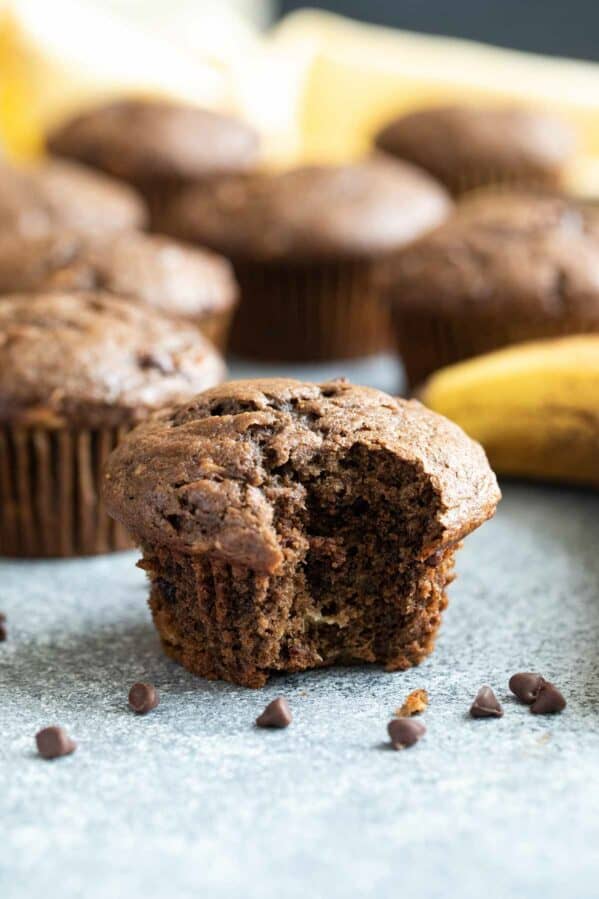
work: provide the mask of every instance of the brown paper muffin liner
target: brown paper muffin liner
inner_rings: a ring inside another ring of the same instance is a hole
[[[235,271],[240,287],[241,302],[234,320],[231,338],[231,349],[240,355],[272,362],[316,361],[351,358],[369,355],[388,349],[390,344],[390,312],[377,283],[381,264],[375,259],[285,263],[235,263]]]
[[[539,191],[554,191],[559,189],[562,183],[562,177],[560,172],[550,173],[526,173],[516,170],[511,172],[482,167],[474,168],[446,174],[443,179],[444,184],[454,197],[458,197],[469,192],[483,188],[509,191],[516,190]]]
[[[578,333],[588,333],[589,325],[583,321],[552,322],[529,318],[525,321],[509,317],[488,319],[471,318],[465,308],[459,319],[446,317],[432,311],[433,304],[429,303],[430,311],[404,308],[396,304],[392,311],[392,316],[397,348],[403,363],[409,388],[415,390],[438,369],[521,342],[538,339],[565,336]]]
[[[229,341],[229,337],[233,316],[234,309],[233,308],[215,312],[211,312],[196,319],[195,322],[203,333],[216,347],[221,353],[225,353],[227,349]]]
[[[146,547],[140,565],[151,577],[150,609],[165,652],[191,672],[209,679],[223,679],[249,687],[262,687],[273,671],[295,672],[337,664],[378,663],[390,671],[407,669],[420,663],[434,648],[435,639],[447,601],[446,588],[454,578],[453,568],[456,545],[442,553],[436,566],[423,573],[408,614],[398,608],[396,616],[391,615],[385,624],[384,643],[375,651],[376,639],[369,648],[359,644],[354,652],[350,645],[339,646],[338,628],[333,627],[330,639],[314,639],[303,615],[296,615],[297,621],[289,632],[290,619],[297,610],[289,607],[289,598],[280,579],[206,556],[190,556],[161,547]]]
[[[5,556],[28,557],[65,557],[96,554],[131,548],[133,544],[122,527],[108,517],[100,497],[100,490],[103,467],[109,454],[128,429],[118,428],[96,430],[34,427],[2,426],[0,430],[0,554]]]

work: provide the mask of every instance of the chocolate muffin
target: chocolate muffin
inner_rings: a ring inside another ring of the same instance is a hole
[[[415,386],[440,367],[511,344],[538,338],[599,331],[599,214],[590,207],[584,208],[557,196],[481,193],[461,205],[448,223],[401,253],[394,263],[388,294],[391,299],[397,342],[411,386]]]
[[[69,556],[103,552],[130,546],[127,536],[106,516],[99,494],[102,465],[120,438],[136,423],[165,404],[183,401],[223,378],[224,368],[221,358],[195,327],[171,321],[158,313],[102,292],[5,297],[0,303],[0,554],[16,556]]]
[[[510,106],[448,106],[423,109],[402,116],[391,122],[376,135],[375,143],[378,148],[394,156],[421,166],[441,181],[455,196],[477,187],[492,185],[520,185],[555,188],[560,185],[565,167],[574,154],[575,134],[565,122],[543,112]]]
[[[85,234],[101,234],[142,227],[146,224],[147,213],[143,202],[137,193],[127,186],[78,164],[59,161],[52,161],[25,168],[18,168],[0,161],[0,237],[14,233],[32,237],[44,235],[56,228],[69,228]]]
[[[163,206],[185,185],[227,174],[244,172],[258,164],[259,140],[257,133],[251,126],[231,116],[166,100],[126,99],[86,110],[63,124],[48,137],[48,148],[50,153],[78,160],[127,181],[141,191],[149,205],[153,230],[161,230]]]
[[[231,318],[237,299],[237,289],[230,263],[211,252],[183,245],[164,237],[131,231],[110,235],[91,237],[61,230],[56,230],[42,237],[0,236],[0,294],[60,290],[66,291],[100,289],[125,297],[129,297],[170,317],[196,323],[207,337],[221,349],[225,348]]]
[[[389,314],[379,295],[378,277],[390,255],[444,220],[451,208],[446,192],[429,177],[409,165],[376,158],[341,166],[308,166],[276,174],[262,174],[243,179],[230,179],[213,185],[211,190],[188,189],[172,204],[165,228],[180,238],[205,244],[232,259],[241,290],[241,304],[233,325],[232,348],[240,354],[264,360],[297,361],[350,358],[376,352],[389,346]]]
[[[482,449],[453,424],[413,401],[396,400],[381,392],[339,381],[318,385],[283,379],[233,382],[204,392],[192,400],[141,425],[121,443],[107,464],[104,494],[108,510],[143,547],[143,567],[151,579],[150,606],[166,652],[194,673],[254,687],[262,687],[271,672],[374,661],[393,671],[419,663],[432,649],[453,568],[453,556],[462,539],[492,515],[501,494]]]

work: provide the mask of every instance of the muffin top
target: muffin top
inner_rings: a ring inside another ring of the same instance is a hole
[[[259,150],[259,140],[256,130],[234,117],[195,107],[162,100],[127,99],[86,110],[62,125],[47,139],[50,153],[77,159],[127,180],[167,177],[193,179],[215,174],[248,169],[256,163]]]
[[[498,486],[481,447],[468,438],[457,426],[413,401],[397,400],[379,391],[338,381],[320,385],[284,379],[230,382],[204,392],[190,402],[155,416],[126,438],[112,456],[107,469],[104,492],[108,510],[143,543],[166,545],[191,553],[212,553],[261,571],[274,571],[285,557],[285,543],[275,526],[275,505],[284,516],[287,501],[311,479],[318,478],[325,458],[331,454],[342,460],[356,446],[389,453],[399,460],[408,483],[425,481],[431,520],[420,552],[426,559],[442,546],[459,540],[492,514],[499,498]],[[343,480],[343,463],[339,465],[340,486]]]
[[[195,327],[175,322],[157,313],[106,293],[98,291],[66,294],[24,294],[4,298],[0,303],[0,421],[51,426],[65,423],[87,427],[130,425],[163,405],[183,401],[221,380],[224,375],[224,365],[218,353]]]
[[[515,172],[523,174],[552,173],[566,162],[575,150],[575,136],[569,126],[561,120],[547,114],[518,107],[502,107],[445,106],[423,109],[405,115],[391,122],[376,135],[375,142],[379,149],[421,165],[441,179],[447,174],[474,169],[488,170],[497,174]]]
[[[147,222],[145,205],[137,193],[127,186],[75,163],[51,161],[27,168],[17,168],[0,162],[0,235],[15,232],[28,236],[38,236],[47,233],[56,227],[70,228],[84,233],[99,234],[141,227]]]
[[[407,164],[375,157],[355,164],[308,166],[273,174],[263,173],[244,178],[230,178],[206,187],[186,189],[174,202],[167,216],[166,229],[177,236],[204,244],[233,257],[264,259],[370,256],[393,251],[444,220],[450,210],[450,202],[444,190],[426,174]]]
[[[15,235],[0,236],[0,293],[85,290],[101,289],[125,297],[130,297],[167,315],[194,318],[231,307],[236,299],[237,289],[230,264],[223,258],[207,251],[185,246],[167,238],[135,231],[91,237],[60,229],[40,237],[26,237]]]
[[[482,193],[461,205],[450,221],[400,253],[394,261],[390,277],[391,293],[400,308],[424,310],[438,314],[444,313],[491,318],[497,316],[525,323],[533,332],[538,323],[578,322],[586,328],[593,323],[599,324],[599,218],[596,213],[557,197],[538,195],[515,195]]]

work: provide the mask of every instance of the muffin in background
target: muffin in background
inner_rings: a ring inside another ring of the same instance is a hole
[[[173,318],[197,324],[205,335],[221,350],[225,349],[232,316],[237,300],[237,287],[230,264],[223,258],[209,251],[185,245],[165,237],[134,231],[91,237],[59,229],[40,237],[0,236],[0,295],[26,292],[71,291],[101,289],[133,300]]]
[[[454,216],[446,224],[399,254],[390,270],[388,290],[398,348],[403,360],[409,384],[415,388],[436,370],[450,364],[515,343],[546,337],[599,332],[599,212],[556,196],[532,194],[525,195],[490,191],[479,194],[459,205]]]
[[[36,557],[71,556],[106,552],[131,546],[128,537],[107,517],[99,493],[102,468],[112,449],[131,427],[164,405],[183,401],[223,379],[225,369],[220,355],[195,327],[175,322],[156,312],[100,291],[87,293],[22,295],[3,298],[0,302],[0,555]]]
[[[96,172],[80,164],[56,160],[50,160],[26,167],[16,167],[0,160],[0,239],[8,234],[20,234],[26,237],[36,237],[47,234],[56,228],[69,228],[85,234],[98,235],[129,229],[143,228],[147,223],[147,212],[144,202],[136,191],[115,179]]]
[[[424,108],[404,115],[390,122],[375,137],[375,147],[395,157],[406,160],[420,166],[443,183],[454,196],[476,188],[501,185],[553,188],[560,188],[567,164],[573,159],[576,143],[574,131],[562,120],[544,112],[512,106],[456,106]]]
[[[153,230],[161,231],[164,206],[175,196],[182,186],[216,177],[244,172],[254,168],[258,163],[260,148],[259,135],[250,125],[232,116],[172,101],[153,99],[125,99],[84,110],[58,127],[48,138],[47,147],[51,154],[78,160],[128,182],[141,192],[149,206]]]
[[[439,224],[448,216],[451,205],[444,188],[424,173],[407,164],[374,157],[354,164],[307,166],[282,172],[222,180],[207,188],[185,190],[174,202],[166,215],[166,230],[177,237],[211,247],[231,259],[240,287],[241,303],[234,321],[231,341],[233,350],[244,356],[273,361],[307,361],[361,357],[390,347],[389,312],[381,297],[378,280],[388,258],[404,246]]]
[[[455,425],[413,401],[397,400],[379,391],[338,381],[318,385],[285,379],[228,382],[142,424],[123,441],[107,463],[104,487],[106,506],[142,546],[144,567],[151,580],[150,606],[166,652],[196,674],[260,688],[273,672],[292,672],[337,664],[375,663],[400,671],[420,662],[431,652],[453,574],[453,557],[463,538],[493,515],[501,494],[483,451]]]

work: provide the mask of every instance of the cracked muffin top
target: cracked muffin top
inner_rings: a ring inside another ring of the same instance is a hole
[[[227,179],[206,187],[188,188],[177,197],[166,214],[166,230],[176,236],[203,244],[232,257],[276,260],[290,257],[304,258],[368,256],[389,253],[441,223],[449,214],[450,202],[444,189],[425,173],[407,164],[375,157],[357,163],[342,165],[309,165],[282,172]]]
[[[457,207],[456,213],[446,224],[398,254],[388,273],[391,297],[403,309],[415,309],[464,315],[509,316],[523,318],[533,327],[535,321],[563,320],[599,323],[599,218],[597,214],[558,197],[538,195],[515,195],[482,192]]]
[[[535,177],[552,177],[573,155],[575,148],[575,135],[567,123],[543,112],[508,106],[484,107],[458,105],[423,109],[401,116],[388,124],[376,135],[375,142],[379,149],[422,166],[442,181],[451,180],[458,172],[481,171],[496,177],[506,174]]]
[[[100,234],[141,227],[146,224],[147,217],[145,205],[135,191],[128,186],[80,165],[56,160],[45,162],[26,168],[17,168],[0,161],[0,235],[15,233],[33,237],[43,235],[58,227],[72,229],[83,233]]]
[[[0,421],[50,425],[68,423],[89,427],[129,425],[164,405],[183,401],[221,380],[225,371],[221,356],[194,326],[182,324],[107,293],[90,292],[65,294],[24,294],[3,298],[0,304]]]
[[[259,151],[258,133],[249,125],[234,117],[192,106],[163,100],[127,99],[85,110],[58,128],[48,138],[48,148],[51,153],[76,159],[127,180],[167,177],[192,179],[250,168],[256,163]]]
[[[236,301],[237,289],[230,264],[223,258],[211,252],[183,245],[164,237],[135,231],[92,237],[65,231],[55,231],[40,237],[26,237],[15,235],[0,236],[0,293],[7,293],[85,290],[103,290],[125,297],[129,297],[171,316],[196,318],[200,315],[231,308]]]
[[[104,490],[108,511],[143,544],[169,546],[188,553],[213,553],[229,562],[242,564],[259,571],[274,572],[286,555],[285,531],[275,527],[275,517],[292,517],[292,508],[305,502],[305,485],[325,470],[337,472],[338,491],[344,491],[344,465],[351,465],[351,451],[362,447],[374,453],[388,453],[398,463],[396,477],[415,485],[414,495],[428,497],[424,514],[429,518],[419,555],[426,559],[441,547],[458,541],[492,515],[501,494],[482,448],[450,421],[424,408],[419,402],[395,399],[379,391],[338,381],[319,385],[284,379],[230,382],[204,392],[190,402],[158,414],[134,430],[113,453],[107,466]]]

